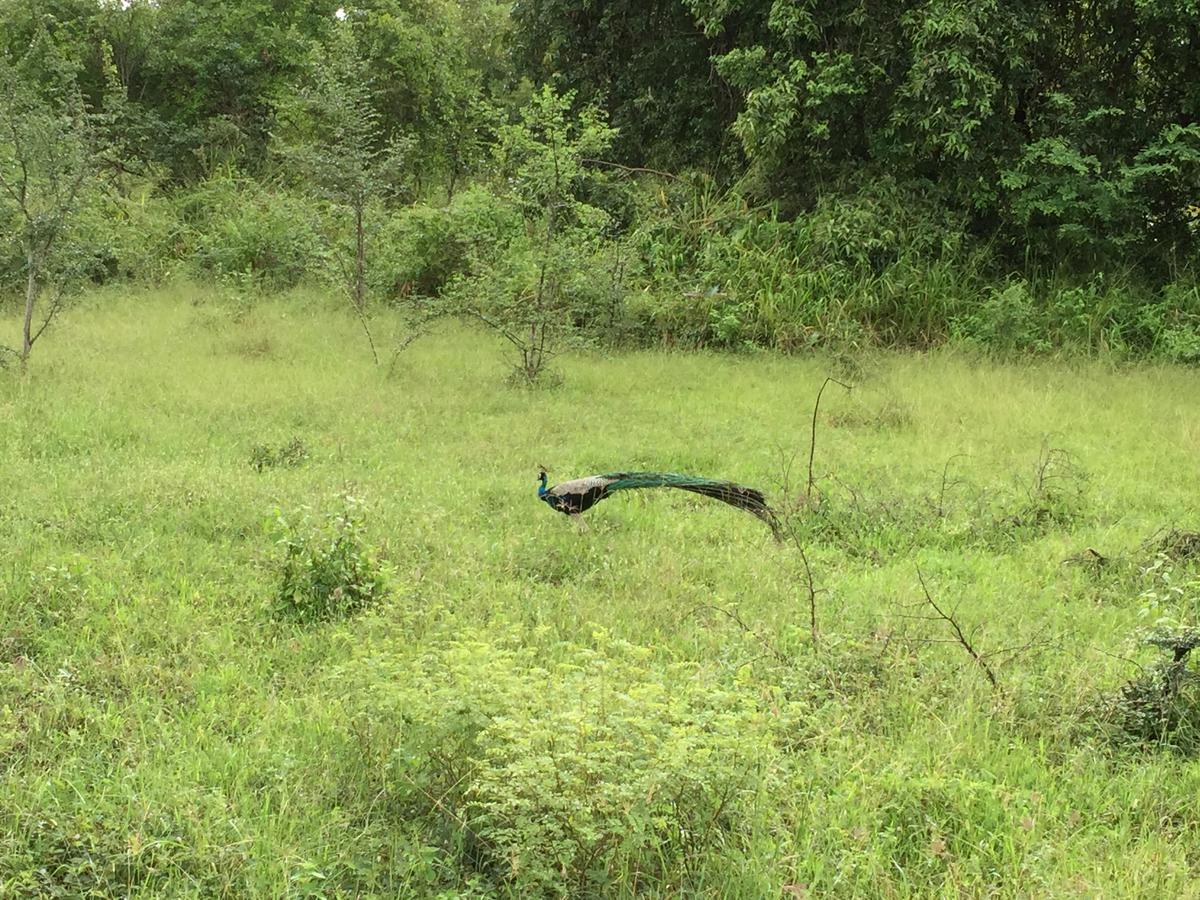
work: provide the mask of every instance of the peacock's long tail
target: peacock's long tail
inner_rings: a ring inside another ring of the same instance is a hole
[[[767,503],[761,491],[731,482],[673,473],[630,472],[609,474],[601,477],[612,480],[607,483],[608,492],[629,489],[660,487],[670,487],[699,494],[747,511],[759,518],[771,527],[777,538],[781,535],[778,519]]]

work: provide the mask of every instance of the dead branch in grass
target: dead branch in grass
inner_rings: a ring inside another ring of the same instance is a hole
[[[955,642],[962,646],[975,663],[982,669],[993,688],[999,688],[999,683],[993,670],[984,657],[975,648],[961,628],[953,612],[948,613],[941,608],[933,598],[927,587],[923,574],[918,566],[916,570],[926,603],[935,611],[937,619],[948,623],[955,635]]]
[[[748,625],[741,617],[736,608],[729,609],[717,604],[700,604],[691,611],[689,617],[705,609],[722,613],[732,621],[746,634],[753,638],[759,643],[774,657],[781,663],[790,663],[790,659],[772,643]]]
[[[811,501],[814,484],[814,467],[817,420],[821,399],[825,388],[832,382],[851,392],[852,387],[831,377],[827,377],[816,395],[811,421],[810,446],[808,465],[808,477],[806,489],[806,498]]]

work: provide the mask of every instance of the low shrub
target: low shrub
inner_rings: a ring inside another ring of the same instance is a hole
[[[488,878],[521,896],[595,895],[636,884],[650,890],[680,885],[691,867],[746,851],[764,793],[771,791],[775,732],[788,729],[800,705],[724,685],[693,665],[655,662],[649,650],[597,633],[594,646],[564,645],[551,663],[493,633],[488,639],[467,635],[433,644],[414,659],[378,646],[335,678],[354,689],[347,700],[361,720],[392,725],[382,730],[393,742],[390,791],[408,802],[398,815],[422,814],[455,830],[461,849]]]
[[[486,189],[471,188],[457,194],[448,206],[438,208],[420,204],[398,210],[389,215],[374,239],[372,286],[379,296],[392,300],[411,294],[428,297],[437,297],[454,278],[467,275],[480,266],[503,255],[511,243],[523,234],[520,215],[516,210]]]
[[[261,472],[265,469],[278,467],[293,468],[302,464],[308,458],[308,450],[302,439],[293,436],[289,441],[276,447],[266,444],[255,445],[252,449],[250,459],[250,464],[256,471]]]
[[[177,204],[184,228],[185,254],[201,275],[218,279],[249,277],[257,286],[279,289],[295,286],[307,277],[321,273],[324,267],[325,246],[318,232],[309,202],[278,189],[230,176],[212,179],[177,197]]]
[[[1142,635],[1141,642],[1165,652],[1166,656],[1141,669],[1138,675],[1122,686],[1113,699],[1114,720],[1120,725],[1122,740],[1174,751],[1187,756],[1200,754],[1200,672],[1190,657],[1193,650],[1200,646],[1200,628],[1175,625],[1161,625]]]
[[[306,623],[346,617],[381,601],[387,593],[387,579],[384,567],[365,542],[365,527],[362,501],[347,494],[343,499],[343,508],[315,524],[307,511],[296,523],[280,516],[277,522],[283,535],[279,542],[285,553],[279,587],[273,610],[276,618]]]

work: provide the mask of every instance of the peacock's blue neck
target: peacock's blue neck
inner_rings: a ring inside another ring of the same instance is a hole
[[[547,492],[547,476],[544,472],[540,474],[539,481],[538,494],[539,498],[544,497]]]

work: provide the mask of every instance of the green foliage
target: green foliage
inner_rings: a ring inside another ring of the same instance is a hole
[[[203,275],[220,280],[245,278],[262,287],[279,288],[294,286],[315,271],[321,271],[326,248],[312,221],[311,206],[302,198],[277,189],[272,190],[254,181],[227,174],[204,182],[176,198],[184,239],[183,255]]]
[[[278,618],[306,623],[347,617],[381,601],[388,591],[384,568],[366,544],[365,525],[362,501],[346,494],[343,509],[325,516],[322,522],[314,524],[306,511],[297,523],[280,515],[277,523],[282,535],[279,542],[285,553],[280,583],[273,611]]]
[[[300,184],[311,187],[326,200],[360,211],[372,197],[387,198],[402,188],[403,160],[408,142],[395,133],[388,142],[384,138],[378,114],[370,104],[375,90],[348,24],[336,27],[314,66],[313,83],[300,91],[287,118],[293,132],[281,148],[285,160],[295,167]]]
[[[174,0],[170,2],[90,3],[85,0],[53,0],[49,4],[15,0],[0,10],[0,46],[25,47],[39,27],[47,26],[72,65],[83,93],[94,101],[106,90],[105,58],[109,59],[128,103],[112,136],[120,138],[135,159],[167,170],[173,182],[190,183],[208,178],[232,165],[259,176],[267,172],[273,131],[295,88],[303,83],[337,25],[339,7],[377,85],[371,102],[387,137],[414,133],[420,140],[419,169],[428,176],[463,175],[478,161],[476,130],[487,120],[479,100],[506,94],[510,75],[503,41],[509,27],[506,5],[485,0],[471,2],[394,0],[333,4],[317,0],[256,0],[218,8],[203,0]]]
[[[19,260],[25,310],[20,342],[11,347],[0,345],[0,355],[11,354],[27,363],[32,347],[55,317],[64,291],[87,270],[87,260],[72,252],[67,237],[82,205],[96,188],[97,117],[87,106],[73,78],[70,62],[62,56],[45,29],[39,29],[21,56],[0,55],[0,224],[7,225],[10,259]]]
[[[582,104],[601,106],[617,132],[612,148],[617,160],[632,165],[670,167],[729,164],[735,156],[723,134],[735,111],[736,99],[712,74],[711,56],[722,44],[697,30],[687,5],[676,0],[612,0],[580,3],[573,0],[521,0],[513,5],[513,50],[522,72],[537,83],[552,82],[574,92]]]
[[[208,179],[230,166],[263,172],[277,106],[305,69],[309,44],[320,39],[334,22],[328,4],[315,0],[260,0],[220,6],[195,0],[154,3],[139,1],[127,4],[102,4],[94,11],[93,30],[111,47],[116,68],[130,102],[124,133],[136,157],[165,167],[176,180],[190,182]]]
[[[87,262],[81,275],[95,285],[118,281],[157,284],[179,267],[181,246],[186,246],[185,230],[178,219],[176,201],[156,193],[152,184],[134,183],[90,198],[80,211],[74,226],[67,236],[70,249],[81,263]]]
[[[315,69],[313,86],[301,91],[290,119],[294,133],[281,148],[284,157],[298,169],[299,183],[328,202],[323,228],[340,283],[362,325],[376,363],[379,359],[368,321],[369,268],[375,257],[370,241],[381,206],[403,189],[405,162],[412,142],[397,133],[385,142],[378,115],[371,105],[373,93],[366,62],[361,56],[349,22],[338,24]]]
[[[439,207],[419,204],[396,210],[383,222],[375,238],[375,261],[371,271],[373,290],[393,301],[410,294],[425,297],[438,297],[455,278],[468,276],[502,258],[513,243],[521,241],[524,235],[524,222],[518,210],[509,202],[481,185],[457,193],[448,205]]]
[[[866,0],[826,7],[746,0],[685,3],[713,41],[716,67],[741,101],[732,129],[753,165],[771,184],[770,192],[803,209],[852,171],[889,171],[903,184],[939,181],[938,203],[969,218],[974,230],[999,238],[1010,259],[1024,265],[1033,257],[1053,266],[1068,261],[1087,272],[1111,265],[1114,255],[1159,277],[1182,260],[1196,261],[1197,237],[1189,208],[1199,186],[1194,116],[1196,101],[1194,7],[1178,2],[1076,4],[917,2],[882,4]]]
[[[755,205],[745,189],[722,190],[700,176],[641,191],[636,223],[625,242],[634,260],[628,271],[646,288],[627,295],[630,326],[623,334],[638,341],[689,347],[771,347],[791,351],[814,347],[929,346],[952,340],[1005,356],[1064,350],[1162,357],[1185,363],[1194,358],[1199,319],[1194,278],[1188,273],[1156,290],[1131,276],[1076,278],[1061,273],[1001,280],[1001,262],[992,251],[970,240],[965,219],[940,207],[932,194],[881,176],[872,187],[855,181],[821,197],[810,212],[787,220],[774,205]]]
[[[420,178],[445,178],[451,194],[458,180],[476,169],[486,154],[481,138],[489,131],[489,98],[505,94],[509,68],[503,42],[508,30],[507,6],[494,0],[370,0],[345,5],[346,17],[374,87],[370,99],[387,139],[410,135],[414,140],[413,168]]]
[[[550,359],[562,344],[581,337],[606,313],[611,321],[620,296],[597,287],[597,274],[611,265],[607,235],[612,219],[605,210],[588,202],[588,193],[605,178],[589,165],[610,146],[615,134],[597,110],[589,108],[577,117],[570,115],[572,96],[559,94],[545,85],[522,111],[520,121],[502,126],[495,151],[498,174],[502,180],[501,196],[523,220],[523,238],[509,245],[505,254],[486,261],[469,276],[458,280],[453,292],[453,308],[482,320],[502,335],[518,353],[517,377],[530,385],[537,383]]]
[[[643,335],[686,346],[773,346],[783,350],[870,344],[928,345],[942,339],[951,312],[970,303],[979,288],[981,260],[964,246],[961,220],[943,214],[923,195],[881,177],[872,188],[840,191],[822,197],[811,214],[787,221],[774,206],[755,206],[742,190],[723,191],[705,179],[676,183],[653,195],[629,241],[651,290],[633,300]]]
[[[1192,652],[1200,647],[1200,629],[1195,625],[1200,606],[1200,581],[1194,569],[1197,556],[1194,534],[1172,531],[1165,536],[1155,557],[1140,573],[1149,586],[1141,594],[1142,607],[1138,614],[1154,623],[1139,630],[1138,643],[1157,649],[1157,658],[1122,686],[1111,699],[1107,720],[1118,729],[1113,736],[1118,743],[1163,748],[1192,758],[1200,753],[1200,675]]]
[[[1194,13],[1189,0],[1081,4],[856,1],[828,7],[758,0],[568,3],[563,0],[371,0],[333,8],[313,0],[259,0],[221,11],[195,0],[128,4],[16,0],[0,10],[0,43],[14,60],[36,47],[54,48],[20,80],[44,102],[70,94],[91,119],[105,152],[96,156],[113,192],[86,191],[55,257],[76,282],[163,277],[184,264],[209,277],[280,288],[308,278],[350,286],[367,332],[366,297],[446,296],[506,330],[529,374],[556,344],[595,342],[799,351],[816,347],[931,346],[953,339],[1004,356],[1064,350],[1152,356],[1192,364],[1200,355],[1195,280],[1200,267],[1200,150]],[[26,266],[17,247],[0,250],[0,285],[16,287]],[[223,206],[199,213],[217,183],[237,179]],[[551,172],[560,139],[565,169]],[[682,169],[679,177],[636,167]]]
[[[984,346],[1003,354],[1033,349],[1044,350],[1049,346],[1042,336],[1044,331],[1038,319],[1034,301],[1025,282],[1017,282],[1001,288],[993,289],[987,299],[957,324],[959,335],[981,342]]]
[[[302,440],[298,437],[293,436],[289,441],[276,447],[266,444],[257,444],[251,449],[250,461],[251,467],[261,473],[264,469],[281,467],[288,468],[293,468],[302,464],[308,457],[308,449]]]
[[[756,810],[777,786],[766,763],[776,736],[784,735],[803,705],[784,703],[770,716],[760,702],[693,665],[656,663],[652,652],[599,631],[586,646],[565,646],[548,669],[520,648],[471,635],[432,645],[420,659],[407,663],[389,647],[365,648],[361,661],[338,675],[356,689],[347,699],[364,727],[400,736],[392,752],[392,791],[426,814],[438,812],[463,822],[478,855],[476,865],[512,891],[527,896],[603,893],[636,883],[660,890],[683,879],[706,859],[743,850],[759,823]],[[432,796],[440,809],[426,807]]]

